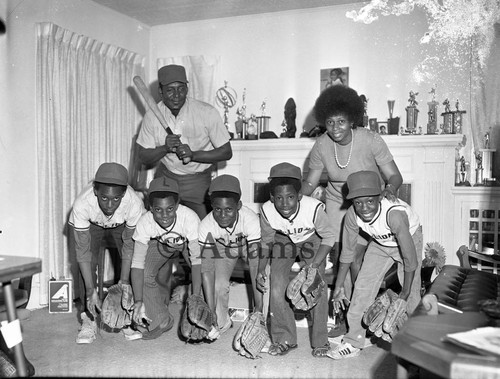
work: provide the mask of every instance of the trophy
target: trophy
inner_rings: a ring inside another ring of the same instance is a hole
[[[430,94],[432,94],[432,100],[427,103],[429,108],[428,113],[427,134],[437,134],[437,107],[439,103],[435,100],[435,88],[431,88]]]
[[[450,109],[450,103],[447,97],[442,104],[445,106],[445,110],[446,111],[441,114],[444,118],[442,132],[444,134],[451,134],[452,132],[453,117],[453,113]]]
[[[462,127],[463,115],[467,112],[463,110],[460,110],[459,100],[457,98],[456,105],[455,103],[456,110],[452,112],[452,134],[461,134],[462,132]]]
[[[219,88],[216,92],[216,103],[224,109],[224,124],[228,130],[229,128],[229,124],[228,120],[229,108],[234,107],[237,97],[235,90],[227,86],[228,81],[225,81],[224,87]],[[233,138],[234,134],[230,132],[231,138]]]
[[[416,133],[418,114],[419,111],[417,107],[418,103],[416,100],[416,95],[417,97],[418,93],[419,92],[415,93],[412,91],[409,92],[409,98],[408,100],[409,104],[406,108],[407,118],[406,116],[407,126],[407,132],[410,134],[416,134]]]
[[[388,100],[387,103],[388,104],[389,118],[387,122],[388,124],[388,134],[398,135],[396,134],[398,134],[400,117],[393,117],[393,113],[395,102],[395,100]]]
[[[258,126],[258,135],[260,136],[265,132],[269,131],[269,124],[270,116],[266,116],[265,114],[266,104],[266,100],[264,100],[261,105],[261,116],[255,117],[257,118]]]

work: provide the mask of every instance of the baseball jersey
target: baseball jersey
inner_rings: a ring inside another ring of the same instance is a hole
[[[251,243],[259,242],[261,238],[260,220],[257,214],[246,206],[242,206],[237,215],[237,218],[232,228],[220,228],[211,211],[200,223],[198,237],[199,243],[202,248],[214,248],[217,242],[225,247],[232,248],[238,248],[246,246]]]
[[[156,222],[151,211],[149,211],[142,216],[137,224],[133,237],[134,241],[147,246],[151,239],[155,239],[171,248],[181,250],[187,245],[189,252],[189,257],[192,265],[201,264],[200,255],[200,250],[198,242],[198,231],[200,220],[196,213],[186,206],[179,204],[176,214],[176,218],[172,225],[165,229]],[[139,249],[135,248],[132,263],[132,268],[144,268],[144,264],[146,257],[147,249]]]
[[[84,231],[89,229],[91,223],[104,228],[114,228],[123,224],[130,228],[134,228],[142,215],[145,211],[143,200],[138,196],[131,186],[128,186],[120,204],[112,216],[106,216],[102,211],[99,206],[97,198],[94,193],[93,183],[89,183],[79,195],[75,201],[70,215],[69,222],[77,231]]]
[[[379,211],[371,222],[365,222],[358,216],[356,216],[356,221],[359,227],[371,236],[374,240],[381,245],[389,247],[395,247],[399,245],[392,230],[388,223],[388,216],[391,211],[396,210],[406,212],[409,222],[410,227],[409,230],[412,236],[420,225],[420,221],[418,216],[408,204],[401,200],[397,203],[393,203],[384,197],[380,203]]]
[[[405,271],[413,271],[417,265],[416,256],[410,253],[412,250],[411,246],[402,245],[397,239],[397,231],[407,227],[410,234],[413,236],[421,226],[420,221],[418,216],[408,204],[401,200],[394,204],[385,198],[382,198],[379,209],[375,217],[369,222],[364,222],[355,212],[354,206],[351,206],[348,210],[345,218],[342,251],[339,262],[346,263],[354,261],[355,249],[360,228],[370,235],[376,244],[389,248],[399,247],[405,264]],[[393,211],[402,211],[407,215],[408,221],[408,226],[399,222],[390,221],[389,214]]]
[[[295,244],[303,242],[316,233],[322,238],[322,244],[333,246],[335,241],[333,231],[328,222],[323,202],[308,196],[303,196],[298,203],[297,210],[293,215],[288,218],[284,218],[276,209],[274,205],[270,200],[263,204],[261,208],[263,245],[270,242],[266,227],[266,241],[264,241],[264,234],[266,223],[276,232],[288,236]]]
[[[167,124],[174,134],[180,134],[182,143],[188,144],[192,151],[208,151],[223,146],[231,139],[218,111],[212,105],[190,98],[186,98],[186,101],[180,110],[177,116],[174,116],[166,105],[162,102],[157,103],[160,111],[165,117]],[[167,134],[165,130],[161,125],[152,112],[148,110],[145,115],[137,139],[137,143],[141,146],[148,149],[164,145]],[[179,175],[191,174],[207,170],[212,164],[204,163],[192,162],[185,164],[179,159],[175,153],[168,153],[160,161],[172,172]]]

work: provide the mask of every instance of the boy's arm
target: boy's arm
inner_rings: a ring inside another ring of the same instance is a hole
[[[189,241],[188,245],[189,253],[189,260],[191,264],[192,288],[192,294],[201,294],[202,287],[201,268],[201,259],[200,246],[197,238]]]
[[[215,312],[216,308],[215,307],[215,271],[208,271],[206,272],[202,272],[202,284],[206,302],[210,309]]]
[[[126,225],[125,226],[122,235],[123,242],[122,251],[121,265],[120,282],[123,284],[130,284],[130,275],[132,256],[133,256],[134,244],[132,237],[135,231],[135,227],[132,228]]]
[[[261,234],[261,239],[259,259],[258,271],[256,279],[257,289],[263,293],[267,292],[267,284],[266,286],[267,278],[266,269],[271,255],[273,242],[274,242],[275,230],[271,226],[268,220],[261,214],[260,218]]]
[[[324,210],[323,205],[319,206],[317,211],[316,218],[314,221],[315,228],[322,239],[322,241],[318,250],[315,254],[313,259],[311,263],[311,266],[316,268],[320,266],[321,263],[325,261],[326,258],[329,254],[334,245],[335,241],[335,236],[332,227]]]
[[[407,301],[411,291],[411,286],[414,278],[415,272],[418,266],[417,253],[410,231],[408,216],[404,211],[392,210],[388,216],[388,224],[395,236],[398,242],[402,256],[404,271],[404,279],[401,292],[399,297]]]
[[[351,264],[354,260],[355,256],[355,250],[359,233],[359,227],[356,222],[356,217],[352,205],[348,210],[344,218],[344,223],[342,236],[342,249],[339,260],[339,268],[335,285],[335,291],[339,290],[344,288],[344,283]]]

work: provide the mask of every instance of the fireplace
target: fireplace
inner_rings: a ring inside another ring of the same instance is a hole
[[[388,145],[403,176],[404,184],[400,194],[404,200],[408,200],[419,215],[422,223],[424,235],[424,243],[436,241],[443,245],[449,258],[447,262],[458,264],[458,260],[453,253],[459,245],[453,240],[454,235],[453,231],[454,203],[453,193],[455,177],[455,150],[463,139],[461,134],[447,134],[445,135],[410,135],[406,136],[388,135],[382,136]],[[243,140],[232,140],[233,158],[229,161],[218,165],[217,174],[230,174],[238,177],[241,183],[243,203],[258,213],[261,202],[267,200],[266,187],[270,168],[277,163],[285,161],[300,167],[303,171],[303,175],[307,176],[309,153],[316,139],[297,138],[293,139],[267,139],[251,141]],[[322,182],[327,182],[326,172],[322,178]]]

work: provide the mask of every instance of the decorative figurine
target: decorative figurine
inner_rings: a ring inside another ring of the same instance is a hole
[[[486,133],[484,136],[484,149],[490,149],[490,134],[491,133],[487,132]]]
[[[448,98],[446,98],[443,103],[443,104],[445,107],[445,113],[447,113],[451,112],[450,107],[450,103]]]
[[[417,122],[419,109],[418,111],[417,107],[418,103],[416,99],[418,92],[409,91],[409,98],[408,100],[409,104],[406,108],[407,116],[407,132],[410,134],[415,134],[416,132]]]
[[[296,129],[296,125],[295,121],[296,117],[296,106],[295,102],[293,98],[289,98],[286,103],[284,109],[284,119],[282,125],[284,128],[283,133],[279,136],[282,137],[291,138],[295,138]]]

